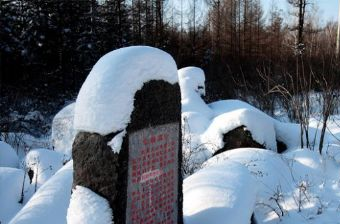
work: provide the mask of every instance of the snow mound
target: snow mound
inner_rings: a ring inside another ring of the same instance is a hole
[[[256,180],[256,185],[258,188],[255,211],[255,216],[259,224],[265,223],[269,224],[280,223],[327,223],[323,217],[334,217],[328,220],[338,220],[339,215],[338,210],[338,205],[340,188],[338,182],[340,176],[334,167],[330,168],[328,161],[322,161],[322,157],[316,152],[306,149],[296,149],[282,154],[278,154],[268,150],[249,148],[243,148],[224,152],[208,160],[202,167],[216,166],[227,161],[240,163],[247,167],[250,173]]]
[[[0,167],[0,223],[4,224],[8,223],[13,216],[23,207],[19,202],[21,198],[21,193],[23,185],[24,177],[25,174],[23,170],[13,168],[5,167]],[[26,177],[24,187],[28,186],[28,177]]]
[[[71,195],[72,184],[73,178],[73,161],[70,161],[61,169],[48,181],[37,191],[27,203],[11,221],[10,224],[40,224],[44,223],[55,224],[66,224],[67,207],[68,208]]]
[[[224,113],[214,118],[212,122],[201,138],[202,138],[201,143],[208,143],[207,146],[213,153],[217,150],[223,148],[224,144],[223,139],[223,135],[234,129],[239,127],[244,126],[250,131],[254,140],[260,144],[264,145],[268,149],[273,151],[277,151],[275,131],[274,124],[272,120],[260,113],[253,110],[245,109],[240,109]]]
[[[0,141],[0,167],[9,167],[18,168],[19,162],[18,156],[16,154],[13,148],[8,144],[2,141]]]
[[[28,170],[32,170],[34,173],[32,180],[32,184],[37,184],[37,187],[40,187],[42,185],[62,167],[64,162],[64,157],[62,154],[55,151],[50,150],[46,149],[34,149],[29,152],[24,159],[24,164]]]
[[[204,162],[203,167],[208,167],[223,163],[227,161],[237,162],[242,164],[247,167],[249,171],[252,175],[258,181],[257,185],[259,189],[258,195],[262,200],[269,201],[269,198],[273,195],[271,195],[266,192],[271,192],[275,190],[278,186],[282,187],[284,191],[289,192],[294,190],[294,182],[292,178],[292,171],[287,161],[278,154],[269,150],[260,149],[254,148],[240,148],[238,149],[230,150],[217,155],[211,158],[205,163]]]
[[[286,160],[290,161],[290,166],[293,171],[292,174],[295,180],[308,180],[308,181],[318,185],[321,184],[322,179],[321,178],[323,175],[322,171],[323,169],[322,159],[318,151],[312,151],[308,149],[296,149],[285,153],[283,155]]]
[[[182,123],[184,135],[189,134],[189,133],[192,134],[198,135],[204,133],[205,130],[209,127],[211,120],[202,114],[198,112],[182,112],[182,116],[181,114],[182,119]]]
[[[181,94],[182,112],[196,112],[200,113],[208,118],[212,118],[213,113],[209,107],[208,107],[200,96],[205,95],[205,76],[203,70],[199,68],[195,67],[186,67],[179,70],[178,71],[179,83],[181,90]]]
[[[112,223],[112,211],[106,199],[105,199],[93,192],[89,189],[81,186],[76,186],[71,197],[70,203],[67,214],[67,224],[108,224]]]
[[[103,135],[119,131],[124,130],[130,121],[130,116],[133,110],[134,96],[136,92],[142,88],[144,83],[153,80],[163,80],[173,84],[178,83],[177,69],[177,65],[171,56],[165,52],[155,48],[143,46],[136,46],[123,48],[113,51],[103,56],[94,66],[80,90],[76,102],[75,109],[74,126],[76,130],[81,131],[94,132]]]
[[[72,156],[72,146],[75,136],[77,132],[75,131],[73,127],[74,113],[75,103],[72,103],[65,107],[57,113],[53,119],[52,126],[52,135],[51,133],[52,144],[54,148],[54,150],[60,152],[64,154],[69,158],[73,157]]]
[[[245,167],[239,163],[225,161],[218,165],[206,168],[201,170],[184,180],[183,189],[184,200],[183,209],[185,224],[249,224],[252,213],[255,205],[256,193],[257,189],[253,178]]]

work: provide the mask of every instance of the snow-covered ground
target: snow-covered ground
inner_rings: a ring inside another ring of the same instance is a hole
[[[90,74],[87,83],[83,86],[76,104],[71,104],[59,112],[52,121],[52,136],[37,139],[24,133],[5,133],[7,144],[0,141],[0,224],[42,224],[46,223],[65,224],[85,223],[102,224],[109,224],[114,213],[109,207],[107,201],[89,189],[79,186],[74,189],[71,197],[73,169],[71,150],[73,140],[77,130],[95,131],[104,134],[114,131],[122,131],[118,138],[107,143],[118,153],[124,130],[130,118],[126,114],[132,111],[134,92],[142,87],[144,80],[163,79],[171,83],[179,82],[182,96],[182,124],[184,165],[186,170],[183,186],[184,203],[183,208],[185,224],[249,224],[252,220],[259,224],[335,224],[340,222],[340,115],[333,115],[329,121],[322,154],[318,150],[321,124],[317,115],[310,118],[310,139],[316,146],[314,150],[300,148],[300,128],[298,124],[279,121],[271,117],[249,104],[238,100],[223,100],[206,104],[201,96],[205,94],[205,79],[203,70],[193,67],[179,69],[177,78],[176,65],[169,55],[159,50],[145,47],[138,47],[136,53],[132,55],[129,49],[121,50],[107,55],[98,62]],[[266,149],[240,148],[227,151],[214,156],[212,155],[224,146],[223,136],[230,131],[242,126],[251,133],[251,137]],[[106,98],[104,94],[112,89],[107,83],[121,85],[117,91],[124,92],[124,85],[130,85],[131,91],[124,94],[115,93]],[[286,152],[277,154],[277,140],[288,146]],[[120,67],[120,76],[114,77],[106,73]],[[124,79],[126,73],[134,73],[136,79]],[[134,66],[130,66],[131,58],[139,62]],[[39,119],[32,114],[26,118]],[[314,101],[313,108],[318,108],[318,103]],[[146,58],[153,58],[151,65]],[[151,73],[145,72],[152,66]],[[120,104],[124,98],[124,106]]]

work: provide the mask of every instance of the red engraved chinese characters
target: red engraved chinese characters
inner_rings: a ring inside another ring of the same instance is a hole
[[[168,124],[142,130],[134,133],[129,136],[129,158],[128,181],[126,219],[126,224],[173,224],[177,223],[178,211],[178,153],[179,123]]]

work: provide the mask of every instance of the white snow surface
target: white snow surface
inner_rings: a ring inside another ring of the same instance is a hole
[[[340,190],[339,179],[340,175],[338,171],[339,167],[333,160],[320,156],[318,152],[315,152],[308,149],[293,149],[280,155],[268,150],[249,148],[245,148],[227,151],[212,158],[205,163],[204,167],[216,166],[227,161],[242,163],[256,180],[257,191],[255,212],[255,216],[258,224],[275,224],[279,223],[290,224],[306,224],[335,223],[340,217],[338,210],[339,204]]]
[[[257,191],[255,181],[245,166],[237,162],[225,161],[217,165],[205,168],[192,175],[184,180],[183,189],[184,200],[183,205],[184,220],[186,224],[249,224],[252,213],[255,206],[256,193]]]
[[[63,166],[64,160],[64,155],[58,152],[46,149],[34,149],[29,152],[24,159],[24,163],[27,169],[29,169],[33,170],[34,174],[32,181],[33,186],[37,183],[37,187],[39,188],[41,186],[52,176]]]
[[[58,112],[53,119],[52,126],[52,132],[51,136],[52,144],[54,148],[54,150],[60,152],[64,154],[69,158],[73,157],[72,156],[72,145],[75,137],[77,133],[75,129],[73,127],[74,113],[75,103],[71,103]]]
[[[9,167],[18,168],[19,164],[19,160],[17,155],[12,147],[8,144],[2,141],[0,141],[0,167]]]
[[[73,191],[71,198],[70,203],[67,214],[67,224],[112,224],[112,211],[107,200],[100,196],[95,193],[89,189],[81,186],[77,186]]]
[[[54,224],[66,224],[67,207],[68,208],[71,195],[72,184],[73,178],[73,161],[70,161],[42,186],[32,197],[27,203],[10,222],[10,224],[41,224],[45,223]]]
[[[240,109],[246,109],[255,111],[261,113],[265,115],[270,119],[270,116],[266,115],[265,113],[253,106],[247,103],[240,100],[230,99],[232,100],[222,100],[216,101],[207,105],[213,110],[214,114],[214,116],[218,116],[222,114],[234,111]]]
[[[179,70],[178,71],[179,82],[181,90],[181,94],[182,112],[199,112],[204,116],[208,118],[212,118],[213,114],[212,110],[206,105],[201,96],[205,94],[205,78],[203,70],[199,68],[195,67],[186,67]]]
[[[123,130],[123,131],[114,136],[112,140],[109,143],[108,141],[108,145],[113,149],[111,150],[115,153],[119,153],[123,142],[123,139],[126,134],[126,130]]]
[[[130,117],[134,106],[134,94],[143,87],[144,83],[153,80],[163,80],[173,84],[178,83],[177,67],[176,63],[170,55],[163,51],[155,48],[143,46],[135,46],[133,47],[128,47],[115,50],[105,55],[96,63],[82,86],[77,98],[75,107],[74,128],[79,131],[95,132],[104,135],[115,132],[124,130],[130,121]]]
[[[14,215],[22,208],[22,204],[19,203],[21,196],[21,192],[23,185],[24,178],[25,172],[19,169],[7,167],[0,167],[0,222],[3,224],[7,224]],[[25,191],[29,184],[27,175],[24,183]]]

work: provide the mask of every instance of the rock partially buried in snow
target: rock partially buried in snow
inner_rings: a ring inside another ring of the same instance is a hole
[[[32,184],[38,188],[41,186],[61,168],[65,162],[63,154],[50,150],[41,148],[43,149],[36,149],[32,150],[25,156],[23,165],[24,165],[23,169],[27,169],[29,172],[30,180],[31,184]]]
[[[2,141],[0,141],[0,167],[9,167],[18,168],[19,162],[18,156],[16,154],[13,148],[8,144]]]
[[[253,110],[245,109],[240,109],[233,111],[222,114],[214,118],[211,124],[202,136],[201,141],[207,143],[213,143],[206,145],[213,154],[218,150],[223,149],[226,143],[223,141],[223,137],[229,132],[239,127],[245,126],[252,136],[252,139],[258,143],[259,145],[263,145],[266,149],[269,149],[273,151],[277,151],[276,141],[275,130],[273,121],[263,114]]]
[[[103,198],[87,188],[79,186],[76,186],[71,197],[70,203],[67,214],[67,224],[112,224],[112,211],[106,199]]]
[[[223,148],[220,149],[216,151],[213,155],[214,156],[228,150],[240,148],[260,148],[265,149],[265,147],[254,140],[250,131],[244,126],[242,126],[230,131],[227,133],[223,135],[223,140],[224,144]]]
[[[72,151],[74,163],[74,186],[82,186],[87,188],[106,199],[113,212],[114,223],[160,223],[165,222],[182,224],[182,206],[181,147],[180,129],[181,123],[180,89],[177,80],[177,67],[171,56],[161,50],[149,47],[129,47],[114,51],[102,57],[96,64],[80,90],[75,107],[75,127],[79,132],[75,138]],[[147,206],[142,206],[141,197],[146,198]],[[161,210],[161,204],[165,208]],[[166,195],[167,200],[163,200]]]

